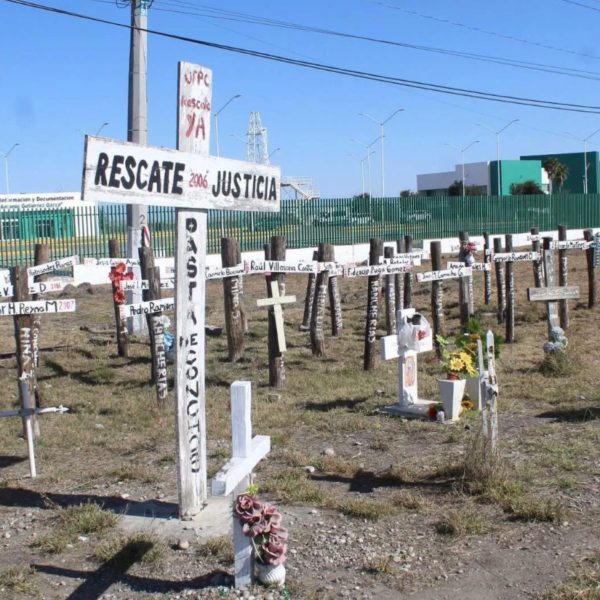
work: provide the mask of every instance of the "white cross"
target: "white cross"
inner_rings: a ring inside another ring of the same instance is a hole
[[[497,448],[498,430],[497,400],[498,394],[498,385],[495,367],[495,356],[494,337],[492,332],[488,331],[486,335],[486,351],[488,366],[488,371],[484,370],[482,343],[481,339],[477,340],[478,349],[479,369],[480,390],[482,418],[482,430],[483,436],[490,439],[490,451],[495,454]]]
[[[274,313],[279,352],[282,353],[287,351],[284,326],[282,305],[296,302],[296,296],[280,296],[278,282],[272,280],[270,283],[272,298],[260,299],[257,300],[257,306],[262,307],[271,307]]]
[[[252,439],[251,406],[251,382],[237,381],[231,385],[232,452],[232,458],[215,477],[212,481],[212,494],[216,496],[226,496],[232,493],[234,506],[238,495],[243,494],[249,486],[251,473],[256,464],[267,455],[270,450],[270,436],[257,436]],[[244,534],[240,521],[233,517],[233,527],[235,562],[235,589],[241,589],[251,584],[253,571],[252,539]]]

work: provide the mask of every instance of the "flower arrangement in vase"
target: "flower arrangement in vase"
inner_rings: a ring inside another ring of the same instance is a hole
[[[442,336],[438,335],[435,337],[442,350],[442,360],[441,365],[447,375],[447,380],[458,380],[469,376],[473,377],[477,375],[477,370],[475,366],[474,353],[467,347],[451,349],[451,345],[450,341]]]
[[[281,585],[285,583],[286,572],[284,564],[287,557],[287,550],[288,532],[281,526],[282,516],[275,507],[258,499],[255,486],[250,486],[247,492],[238,496],[234,508],[234,516],[240,521],[244,533],[251,538],[258,571],[258,579],[265,585]]]

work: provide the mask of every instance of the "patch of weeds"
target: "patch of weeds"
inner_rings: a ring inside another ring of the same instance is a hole
[[[139,563],[143,565],[156,564],[164,558],[166,547],[164,543],[157,535],[147,532],[135,532],[128,537],[116,535],[106,539],[97,547],[94,553],[94,558],[98,561],[110,565],[114,570],[124,572],[135,563]]]
[[[507,508],[512,520],[529,522],[563,522],[567,516],[567,511],[560,501],[549,499],[544,499],[531,496],[517,500]]]
[[[574,374],[576,370],[576,366],[571,355],[567,350],[553,354],[546,354],[544,359],[539,368],[540,373],[547,377],[568,377]]]
[[[406,465],[391,465],[388,470],[387,470],[380,475],[380,478],[390,482],[394,482],[400,484],[414,482],[417,476],[413,468]]]
[[[361,469],[355,464],[348,462],[341,457],[337,456],[321,456],[313,462],[304,464],[313,464],[317,470],[324,473],[340,475],[352,477]]]
[[[158,480],[158,476],[154,471],[149,468],[132,465],[128,465],[110,470],[106,475],[118,481],[138,481],[144,483],[156,483]]]
[[[539,600],[600,600],[600,569],[598,557],[586,559],[584,565],[574,574],[561,584],[554,590],[540,597]]]
[[[348,517],[362,519],[370,521],[375,521],[392,515],[394,511],[392,506],[388,502],[366,498],[337,498],[329,503],[328,508],[333,508],[338,510]]]
[[[116,379],[116,370],[108,366],[102,366],[90,372],[87,376],[91,384],[95,385],[99,385],[112,382]]]
[[[109,511],[105,511],[97,504],[90,502],[66,508],[58,508],[58,513],[54,519],[55,527],[54,531],[33,541],[31,546],[49,554],[58,554],[64,552],[69,544],[75,544],[79,535],[102,534],[114,528],[118,523],[120,517]]]
[[[391,498],[391,503],[395,506],[402,509],[419,512],[430,506],[431,504],[430,500],[428,499],[420,493],[416,493],[403,490],[393,494]]]
[[[166,455],[162,457],[161,457],[159,461],[157,462],[161,465],[164,465],[175,464],[176,460],[175,456],[173,455]]]
[[[436,530],[439,534],[457,537],[461,536],[482,535],[486,532],[486,528],[479,514],[472,507],[465,507],[459,509],[451,510],[439,521],[435,525]]]
[[[222,535],[224,536],[209,540],[199,546],[198,551],[201,556],[206,557],[213,557],[223,564],[233,564],[234,560],[234,556],[233,543],[231,535]]]
[[[536,305],[530,304],[524,306],[522,310],[517,311],[515,315],[515,324],[534,324],[540,321],[540,314]]]
[[[12,592],[30,594],[36,591],[36,586],[33,580],[33,576],[35,575],[35,570],[31,567],[12,567],[0,575],[0,590],[3,588],[11,591]]]
[[[573,476],[564,476],[566,477],[559,478],[557,482],[557,487],[562,490],[570,490],[575,488],[577,484],[577,479]]]
[[[275,495],[283,504],[300,504],[321,505],[325,502],[326,498],[325,492],[315,482],[310,480],[304,472],[292,469],[289,469],[272,476],[261,483],[260,488],[263,493]]]
[[[363,565],[363,570],[371,574],[394,574],[396,570],[394,561],[392,556],[378,556],[366,561]]]
[[[456,427],[452,427],[445,438],[444,443],[451,444],[456,444],[462,442],[462,432]]]
[[[385,452],[389,450],[391,446],[388,442],[382,439],[377,439],[379,440],[374,440],[370,442],[369,447],[371,450]]]

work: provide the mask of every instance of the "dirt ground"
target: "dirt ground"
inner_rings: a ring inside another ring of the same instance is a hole
[[[246,277],[244,298],[250,326],[244,362],[228,364],[226,337],[208,338],[207,387],[208,454],[211,477],[230,457],[229,385],[238,378],[253,382],[253,432],[272,436],[272,453],[257,467],[255,480],[260,495],[281,507],[291,535],[287,587],[284,591],[253,590],[244,597],[276,599],[383,598],[443,599],[598,598],[598,585],[600,441],[600,364],[597,351],[600,310],[588,310],[585,252],[569,251],[569,285],[580,285],[581,301],[570,301],[569,354],[556,376],[540,371],[546,334],[544,306],[527,303],[527,288],[533,285],[532,264],[516,263],[516,343],[504,345],[498,361],[500,460],[487,471],[480,466],[479,414],[470,410],[456,426],[388,418],[377,409],[394,402],[397,394],[397,364],[379,362],[373,374],[362,371],[367,288],[366,278],[339,279],[345,328],[338,339],[326,338],[327,358],[312,359],[308,335],[299,331],[307,282],[304,276],[288,276],[286,292],[299,300],[286,308],[286,387],[279,400],[268,400],[267,313],[255,303],[267,293],[263,276]],[[173,395],[165,412],[157,411],[154,390],[149,386],[150,358],[147,340],[133,340],[131,358],[117,358],[114,337],[114,317],[109,286],[63,291],[62,296],[78,298],[77,313],[44,316],[41,347],[56,350],[42,352],[38,379],[43,406],[68,405],[69,414],[41,416],[41,436],[36,442],[39,478],[30,480],[20,419],[0,418],[0,599],[44,598],[54,600],[236,597],[231,587],[231,543],[228,537],[201,544],[189,528],[189,549],[177,549],[178,540],[149,533],[125,533],[115,514],[137,510],[150,500],[175,513],[177,497]],[[15,358],[0,359],[0,411],[18,406]],[[435,399],[442,370],[432,354],[419,359],[419,396]],[[474,273],[475,309],[484,327],[504,334],[496,318],[496,289],[489,307],[483,303],[483,273]],[[452,335],[460,330],[456,281],[444,282],[445,327]],[[223,326],[222,282],[208,282],[208,324]],[[413,284],[413,305],[430,319],[430,284]],[[14,349],[12,318],[0,319],[0,354]]]

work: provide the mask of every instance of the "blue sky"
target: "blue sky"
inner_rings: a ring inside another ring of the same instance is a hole
[[[149,93],[149,144],[175,147],[177,62],[185,59],[214,69],[213,108],[218,108],[234,94],[243,94],[219,118],[221,156],[244,158],[244,144],[230,135],[245,136],[250,111],[258,110],[269,133],[269,148],[282,147],[272,160],[281,166],[283,175],[311,176],[324,197],[343,197],[360,191],[360,166],[348,154],[365,154],[352,136],[371,143],[379,134],[377,125],[356,114],[364,111],[382,120],[399,107],[406,109],[388,124],[386,140],[386,187],[389,196],[404,188],[416,188],[416,173],[453,169],[461,156],[444,142],[463,147],[475,140],[481,140],[467,154],[468,161],[495,160],[495,137],[476,122],[498,129],[514,118],[521,121],[502,135],[502,158],[517,158],[522,154],[580,151],[583,145],[560,134],[567,131],[584,137],[600,127],[600,116],[559,112],[452,97],[308,70],[176,41],[150,36],[148,47]],[[505,0],[501,3],[476,0],[381,0],[386,4],[598,57],[589,58],[528,45],[414,16],[363,0],[254,0],[156,0],[150,15],[149,28],[220,43],[398,77],[497,93],[600,106],[600,82],[549,74],[353,40],[173,13],[168,10],[198,11],[204,5],[367,36],[588,70],[600,73],[600,50],[597,43],[600,14],[559,0]],[[111,123],[102,134],[126,140],[129,31],[9,4],[0,0],[0,116],[0,150],[5,152],[17,141],[20,145],[10,157],[10,193],[72,191],[80,189],[84,141],[78,127],[93,133],[105,122]],[[87,0],[38,0],[48,5],[126,23],[130,12],[112,3]],[[372,158],[372,184],[374,196],[381,192],[379,144]],[[581,1],[600,9],[592,0]]]

